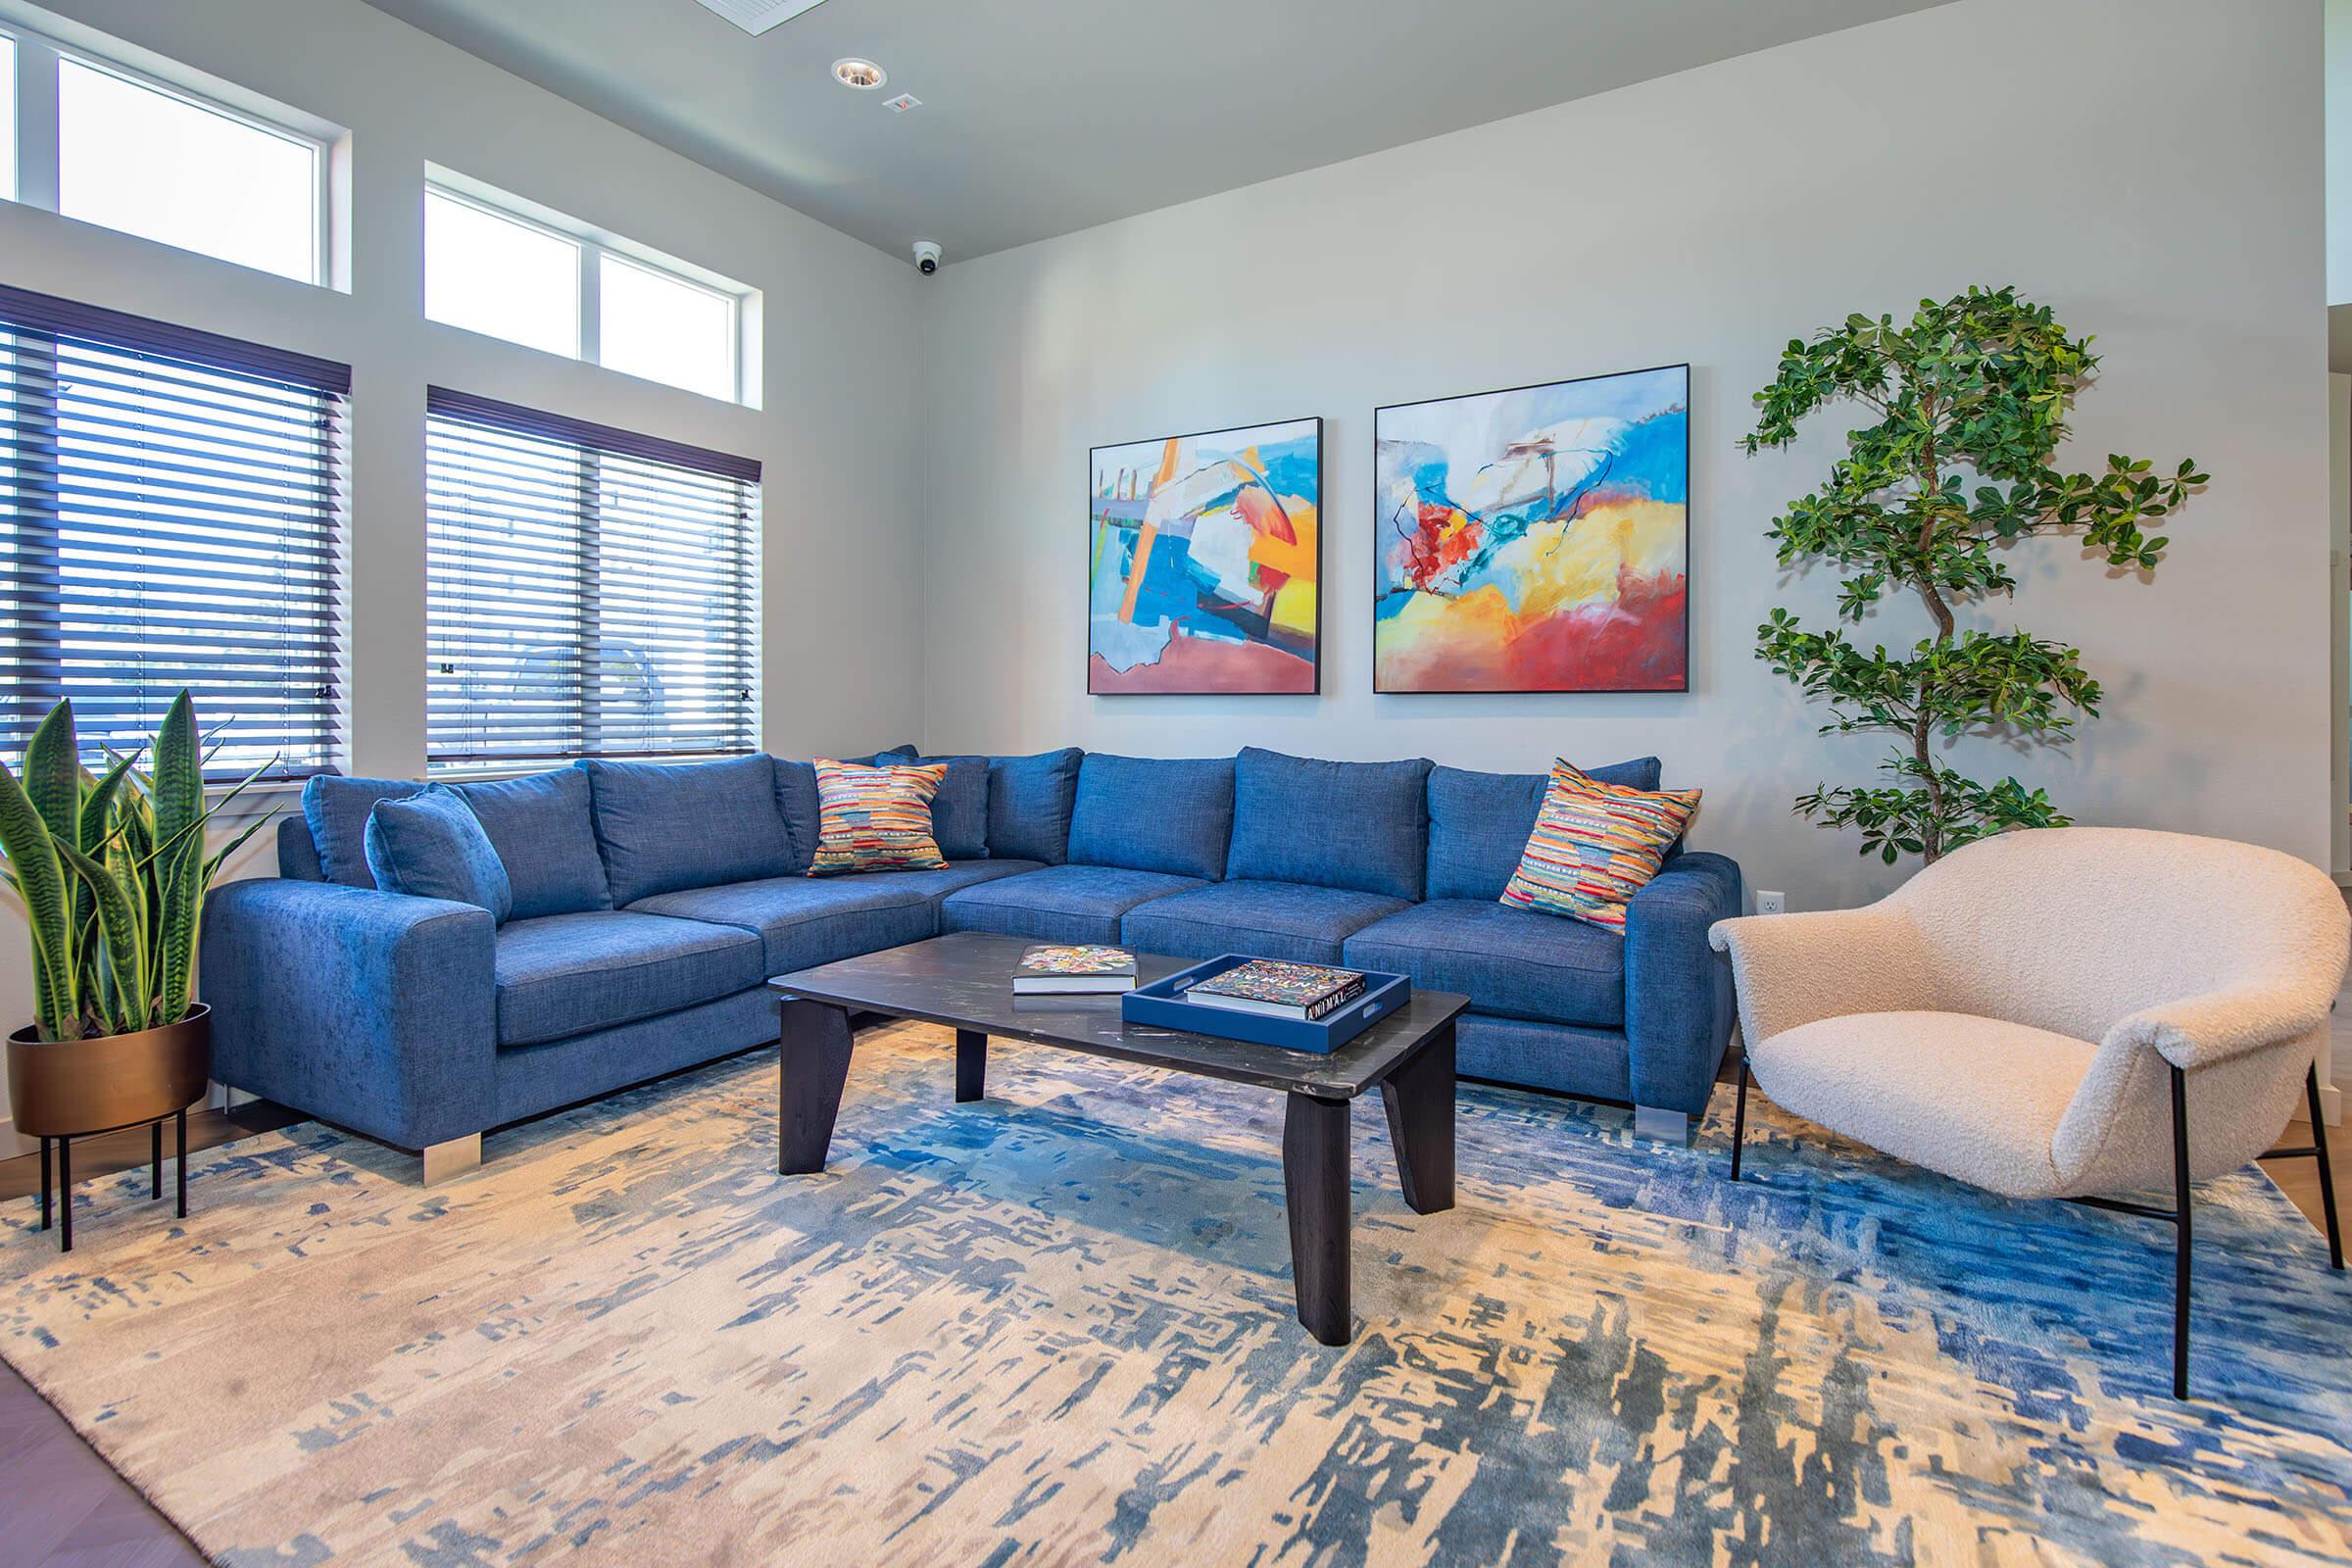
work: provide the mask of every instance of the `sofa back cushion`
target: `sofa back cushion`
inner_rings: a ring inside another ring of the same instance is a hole
[[[658,893],[791,874],[796,871],[794,847],[778,803],[773,764],[765,755],[755,755],[717,762],[695,764],[635,763],[589,760],[577,764],[589,775],[595,830],[614,906],[622,906]]]
[[[434,785],[413,796],[381,799],[371,810],[363,834],[366,857],[377,886],[383,891],[466,904],[486,909],[502,925],[513,910],[512,889],[502,861],[468,805],[452,790]]]
[[[999,757],[989,759],[988,847],[993,858],[1040,860],[1047,864],[1064,863],[1069,858],[1070,829],[1083,752],[1074,747],[1026,756]]]
[[[905,761],[949,762],[950,774],[933,806],[936,837],[943,855],[950,860],[983,858],[1029,859],[1054,865],[1067,860],[1070,824],[1082,750],[1071,748],[1028,756],[989,757],[970,755],[921,756],[908,749],[900,754],[885,754],[884,761],[903,754]]]
[[[1271,880],[1354,890],[1418,902],[1425,889],[1428,778],[1433,764],[1422,759],[1384,762],[1340,762],[1295,757],[1248,747],[1236,758],[1231,846],[1224,874],[1231,879]]]
[[[426,787],[420,783],[407,780],[318,775],[307,779],[302,792],[303,808],[325,881],[367,890],[377,886],[367,860],[365,835],[369,815],[378,801],[415,796]]]
[[[452,787],[473,812],[505,869],[513,894],[512,918],[524,918],[612,908],[612,901],[594,829],[589,777],[578,768],[567,767],[516,778],[462,784]]]
[[[276,836],[278,872],[280,878],[316,882],[326,880],[317,842],[306,816],[298,812],[279,816]]]
[[[947,773],[931,802],[933,837],[942,856],[950,861],[984,858],[990,857],[989,821],[992,779],[989,759],[977,756],[928,757],[908,752],[884,755],[883,763],[944,765]]]
[[[812,861],[820,834],[820,808],[815,770],[811,761],[771,759],[776,797],[792,853],[791,874],[805,873]]]
[[[1464,770],[1440,765],[1432,768],[1427,781],[1428,824],[1427,899],[1498,900],[1518,867],[1535,827],[1549,782],[1549,773],[1511,774]],[[1649,791],[1659,789],[1661,764],[1654,756],[1584,771],[1592,779],[1608,784]]]
[[[1138,759],[1095,753],[1086,755],[1080,765],[1068,845],[1068,859],[1075,863],[1112,866],[1215,880],[1223,876],[1230,844],[1234,796],[1234,761],[1229,759],[1186,760]]]

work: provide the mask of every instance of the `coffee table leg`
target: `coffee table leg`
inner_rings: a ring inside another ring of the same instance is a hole
[[[1428,1214],[1450,1209],[1454,1203],[1455,1158],[1455,1029],[1449,1021],[1381,1085],[1392,1141],[1396,1151],[1403,1196],[1414,1212]]]
[[[1342,1346],[1349,1342],[1352,1326],[1350,1292],[1349,1101],[1323,1099],[1296,1092],[1288,1094],[1284,1139],[1284,1167],[1298,1312],[1300,1321],[1323,1345]]]
[[[848,1010],[838,1006],[789,998],[780,1004],[778,1102],[779,1173],[808,1174],[823,1170],[846,1081],[852,1047],[852,1032]]]
[[[984,1099],[988,1037],[984,1032],[959,1029],[956,1033],[956,1100],[959,1104]]]

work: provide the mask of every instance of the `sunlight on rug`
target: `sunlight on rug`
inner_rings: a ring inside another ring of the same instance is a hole
[[[142,1202],[143,1172],[84,1184],[72,1257],[34,1230],[29,1200],[0,1209],[0,1351],[207,1552],[227,1565],[344,1563],[1295,1564],[1621,1562],[1756,1564],[2352,1562],[2352,1287],[2276,1187],[2249,1170],[2199,1191],[2195,1402],[2169,1398],[2170,1231],[2062,1204],[2010,1204],[1877,1157],[1765,1109],[1751,1117],[1750,1184],[1727,1184],[1728,1091],[1695,1151],[1634,1145],[1624,1111],[1465,1084],[1459,1117],[1459,1207],[1422,1218],[1403,1206],[1376,1100],[1355,1114],[1355,1343],[1327,1350],[1294,1321],[1279,1158],[1282,1106],[1274,1095],[998,1041],[985,1102],[956,1106],[949,1033],[906,1023],[861,1037],[826,1174],[775,1175],[772,1058],[755,1054],[492,1137],[480,1172],[425,1192],[388,1151],[308,1122],[199,1156],[185,1223]]]

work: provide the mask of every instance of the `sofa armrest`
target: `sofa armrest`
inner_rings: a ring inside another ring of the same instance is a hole
[[[1693,1114],[1703,1111],[1728,1043],[1734,1010],[1731,972],[1709,946],[1709,929],[1740,909],[1742,878],[1738,863],[1721,855],[1690,851],[1674,857],[1629,904],[1625,939],[1625,1007],[1632,1093],[1638,1104]]]
[[[1737,918],[1720,922],[1709,935],[1714,948],[1729,955],[1738,992],[1743,1037],[1750,1047],[1799,1025],[1856,1013],[1937,1008],[1936,988],[1925,943],[1910,917],[1893,906],[1884,903],[1857,908]]]
[[[209,895],[203,918],[199,972],[200,995],[213,1008],[214,1075],[218,1080],[403,1148],[415,1149],[481,1131],[491,1123],[495,1050],[493,959],[495,926],[488,911],[472,906],[307,881],[259,879],[222,884]]]

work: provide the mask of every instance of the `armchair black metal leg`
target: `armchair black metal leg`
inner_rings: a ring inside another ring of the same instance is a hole
[[[2307,1107],[2313,1134],[2313,1143],[2319,1170],[2323,1211],[2331,1268],[2340,1271],[2345,1267],[2336,1198],[2332,1178],[2328,1131],[2323,1116],[2323,1103],[2315,1060],[2307,1075]]]
[[[2191,1199],[2184,1072],[2176,1065],[2171,1069],[2177,1242],[2176,1280],[2175,1364],[2174,1391],[2177,1399],[2188,1398],[2189,1324],[2191,1279]]]
[[[1744,1115],[1749,1080],[1748,1065],[1743,1052],[1741,1056],[1736,1105],[1731,1169],[1731,1180],[1737,1182],[1740,1179],[1744,1125]]]

